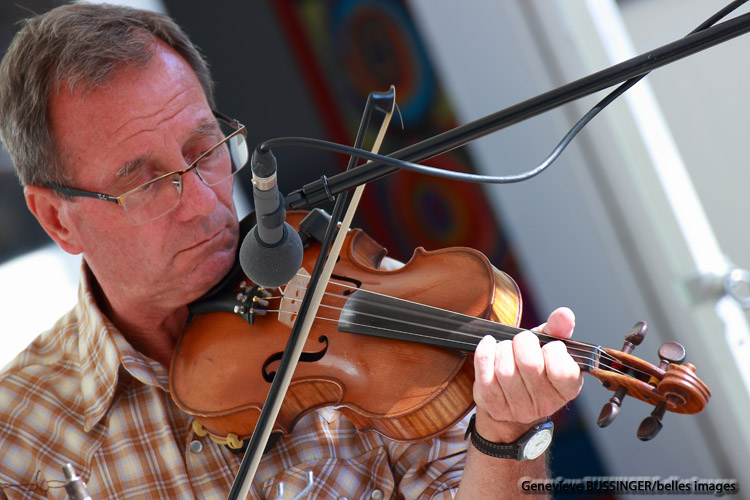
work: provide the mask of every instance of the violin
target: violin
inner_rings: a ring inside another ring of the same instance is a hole
[[[518,334],[522,307],[520,290],[511,277],[493,267],[484,255],[471,248],[452,248],[433,251],[417,249],[411,259],[397,270],[380,269],[387,251],[360,229],[350,229],[272,432],[288,434],[303,415],[322,406],[334,406],[360,430],[373,430],[395,441],[417,441],[435,437],[458,422],[473,409],[472,388],[474,377],[472,353],[483,336],[489,334],[502,341]],[[237,266],[210,294],[191,306],[191,319],[174,352],[169,383],[172,397],[179,408],[194,417],[194,431],[237,450],[252,435],[298,312],[320,245],[312,237],[306,246],[300,273],[282,289],[266,290],[251,284]],[[646,335],[647,325],[640,321],[626,336],[622,351],[536,333],[542,345],[560,339],[583,372],[592,375],[615,393],[599,415],[598,424],[605,427],[615,419],[625,396],[632,396],[656,407],[637,432],[641,440],[652,439],[661,428],[664,412],[692,414],[702,411],[710,397],[710,390],[695,374],[695,367],[684,363],[685,351],[678,343],[668,342],[659,349],[660,363],[657,367],[630,354]],[[286,221],[305,235],[318,211],[306,212],[288,212]],[[461,270],[461,280],[450,270]]]

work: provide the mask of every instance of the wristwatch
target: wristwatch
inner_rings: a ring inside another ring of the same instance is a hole
[[[546,451],[552,440],[554,426],[552,422],[549,418],[544,422],[537,425],[515,441],[511,443],[497,443],[489,441],[482,437],[475,429],[475,415],[472,415],[466,431],[465,438],[471,435],[471,442],[476,449],[486,455],[498,458],[514,459],[520,461],[536,459]]]

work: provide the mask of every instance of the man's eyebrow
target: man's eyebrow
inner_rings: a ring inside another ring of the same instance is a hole
[[[127,162],[117,171],[116,176],[118,179],[126,177],[131,174],[138,169],[148,161],[151,155],[150,153]]]
[[[202,121],[192,130],[191,135],[203,135],[212,134],[221,129],[215,119],[207,119]]]

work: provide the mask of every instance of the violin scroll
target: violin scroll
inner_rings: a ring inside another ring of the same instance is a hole
[[[621,351],[604,349],[605,354],[596,368],[590,372],[599,379],[604,386],[615,393],[603,407],[597,422],[600,427],[604,427],[612,423],[619,413],[624,398],[629,395],[651,404],[655,407],[651,414],[643,420],[637,431],[638,438],[646,442],[656,436],[663,426],[662,419],[666,411],[688,414],[698,413],[705,407],[710,397],[710,390],[695,374],[695,367],[689,363],[683,365],[685,358],[685,348],[677,342],[668,342],[659,347],[658,354],[661,363],[656,367],[631,355],[634,348],[642,342],[647,330],[646,322],[639,322],[627,333],[625,343]]]

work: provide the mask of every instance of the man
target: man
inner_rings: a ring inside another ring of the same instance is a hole
[[[241,458],[226,448],[193,434],[190,418],[175,406],[168,394],[168,368],[175,344],[188,318],[187,304],[200,297],[231,269],[238,243],[238,222],[232,202],[232,174],[242,161],[234,152],[242,125],[213,111],[212,83],[205,62],[178,27],[165,16],[124,8],[82,4],[63,6],[28,21],[18,34],[0,66],[0,131],[17,169],[29,208],[46,231],[65,251],[84,256],[78,305],[52,328],[36,339],[0,376],[0,498],[62,497],[61,466],[67,462],[87,482],[92,498],[226,498]],[[312,412],[265,454],[250,492],[251,498],[274,498],[282,481],[290,498],[304,486],[308,470],[316,480],[310,498],[509,498],[522,495],[518,479],[546,477],[545,456],[525,461],[489,456],[478,436],[491,443],[512,443],[577,395],[582,383],[580,370],[559,341],[541,347],[533,334],[527,332],[502,343],[486,337],[476,350],[474,397],[477,407],[471,446],[464,439],[465,423],[432,440],[413,444],[394,443],[374,433],[357,431],[345,418],[330,408]],[[574,320],[570,310],[559,309],[540,330],[555,336],[570,337]]]

